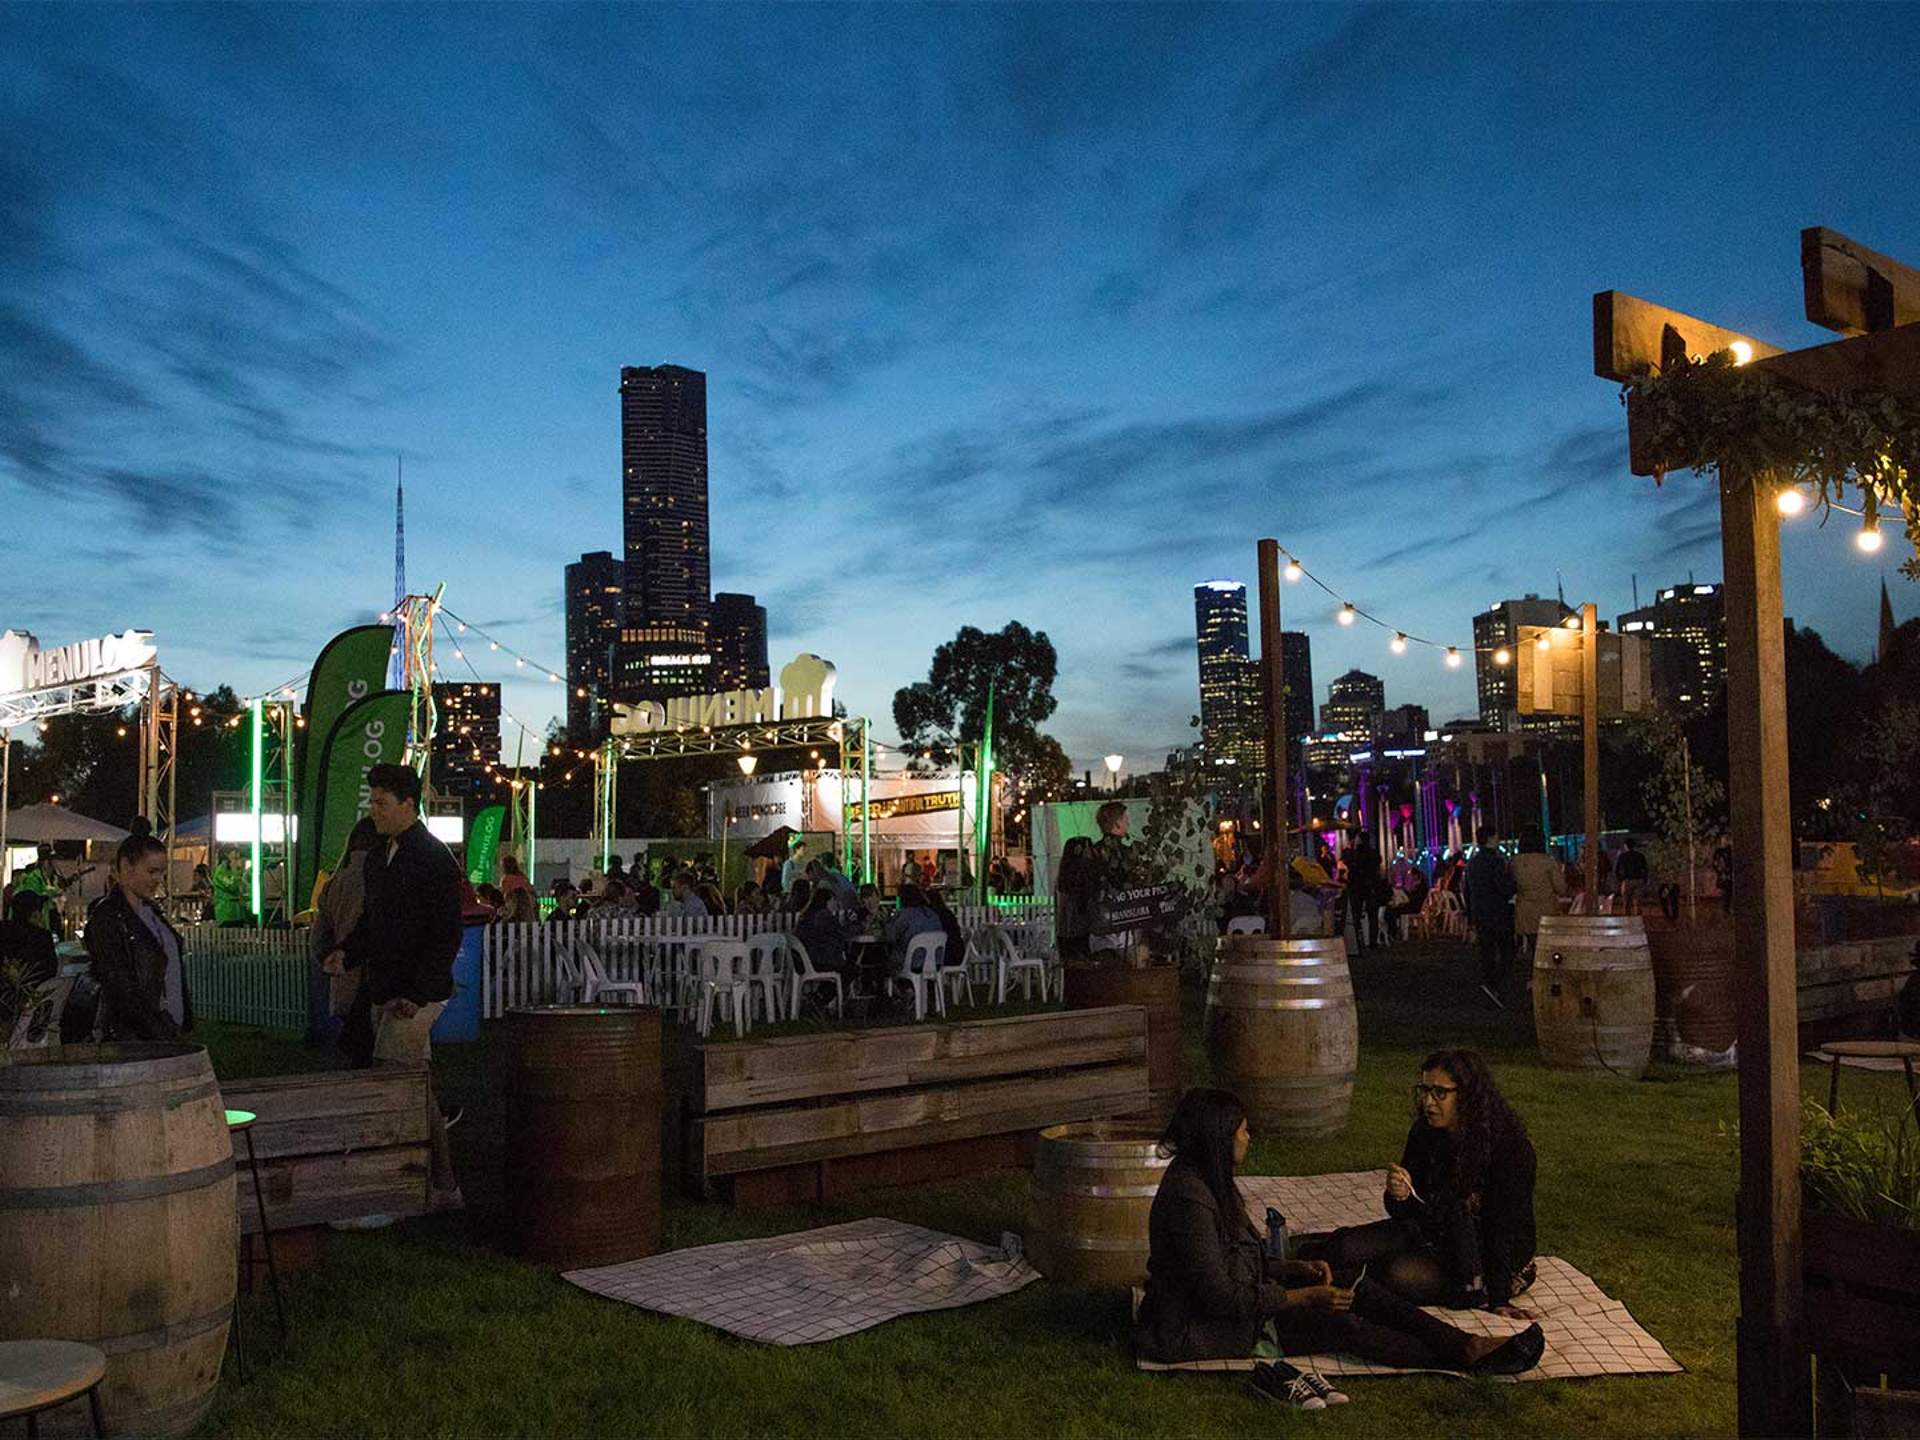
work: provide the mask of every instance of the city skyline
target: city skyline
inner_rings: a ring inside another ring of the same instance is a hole
[[[887,727],[892,695],[961,624],[1045,629],[1062,657],[1054,732],[1082,770],[1111,750],[1152,763],[1193,736],[1191,584],[1209,574],[1252,580],[1254,540],[1273,534],[1358,605],[1462,647],[1490,600],[1555,589],[1623,615],[1632,589],[1721,578],[1709,481],[1631,479],[1616,395],[1589,374],[1587,296],[1615,284],[1790,344],[1817,337],[1796,310],[1798,228],[1829,223],[1894,254],[1920,248],[1919,223],[1879,179],[1920,159],[1896,81],[1920,22],[1910,10],[1427,12],[1251,9],[925,11],[915,27],[862,11],[80,11],[11,7],[1,57],[16,222],[0,252],[0,307],[21,365],[0,380],[0,473],[18,529],[5,623],[53,642],[145,624],[183,683],[261,689],[296,676],[331,633],[390,604],[393,453],[406,456],[409,574],[533,658],[565,669],[560,571],[584,553],[621,550],[619,439],[607,421],[607,376],[638,357],[708,373],[713,588],[759,597],[776,660],[809,649],[837,661],[847,704]],[[1799,522],[1786,535],[1786,611],[1856,661],[1872,655],[1882,566],[1854,558],[1844,528]],[[1283,622],[1310,635],[1322,674],[1360,667],[1439,718],[1474,712],[1472,669],[1387,651],[1384,632],[1333,625],[1331,603],[1289,586]],[[1708,113],[1659,125],[1601,78],[1626,63],[1684,56]],[[539,724],[563,705],[558,689],[494,671],[512,713]],[[1756,93],[1794,96],[1727,126],[1718,111]],[[1532,238],[1517,250],[1488,236],[1493,211]],[[1555,92],[1563,125],[1532,123],[1541,85]],[[1657,243],[1684,221],[1711,231],[1713,244]],[[1895,617],[1914,614],[1915,590],[1893,581]]]

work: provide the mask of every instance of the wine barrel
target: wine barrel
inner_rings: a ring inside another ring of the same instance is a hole
[[[1147,1013],[1148,1082],[1149,1100],[1144,1115],[1161,1121],[1168,1117],[1184,1088],[1185,1066],[1179,969],[1172,965],[1133,969],[1069,963],[1064,972],[1064,1000],[1068,1009],[1128,1005],[1142,1005]]]
[[[1345,1127],[1350,1109],[1358,1055],[1357,1014],[1344,943],[1339,937],[1276,939],[1258,935],[1222,936],[1209,983],[1206,1024],[1207,1041],[1216,1083],[1235,1092],[1247,1107],[1253,1130],[1263,1133],[1302,1136],[1332,1135]]]
[[[235,1294],[238,1234],[232,1147],[218,1086],[204,1048],[187,1044],[115,1044],[18,1052],[0,1071],[0,1340],[61,1339],[92,1344],[108,1356],[100,1402],[109,1434],[181,1436],[196,1428],[215,1396]],[[81,1433],[86,1409],[78,1406],[78,1423],[62,1411],[41,1418],[45,1433]]]
[[[1737,1015],[1735,1004],[1733,931],[1729,922],[1648,931],[1648,940],[1655,990],[1656,1024],[1668,1029],[1687,1047],[1716,1054],[1724,1054],[1737,1039]]]
[[[653,1007],[579,1005],[522,1008],[508,1011],[506,1187],[513,1249],[536,1262],[572,1269],[653,1255],[659,1249],[661,1216],[662,1048],[660,1011]]]
[[[1546,916],[1541,921],[1534,962],[1533,995],[1537,1041],[1543,1060],[1554,1068],[1609,1071],[1629,1079],[1643,1074],[1650,1060],[1654,1023],[1654,980],[1644,921],[1638,916],[1595,916]]]
[[[1039,1271],[1055,1282],[1129,1287],[1144,1282],[1148,1255],[1148,1224],[1152,1202],[1169,1161],[1157,1152],[1158,1128],[1122,1122],[1104,1121],[1054,1126],[1039,1132],[1025,1239],[1025,1253]]]

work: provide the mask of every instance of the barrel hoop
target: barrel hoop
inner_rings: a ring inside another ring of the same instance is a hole
[[[1074,1185],[1044,1184],[1039,1187],[1043,1193],[1055,1195],[1066,1195],[1099,1198],[1151,1198],[1159,1193],[1159,1183],[1148,1185]]]
[[[112,1062],[51,1060],[0,1068],[0,1091],[87,1088],[111,1089],[187,1079],[197,1079],[211,1072],[204,1048],[191,1047],[178,1054]],[[96,1047],[68,1047],[72,1050]]]
[[[1261,1093],[1284,1090],[1318,1090],[1333,1086],[1355,1084],[1357,1071],[1329,1071],[1288,1076],[1279,1076],[1271,1074],[1236,1076],[1236,1090]]]
[[[232,1304],[223,1304],[215,1309],[183,1320],[144,1331],[108,1337],[92,1339],[88,1342],[108,1355],[120,1355],[180,1343],[211,1331],[228,1322],[232,1309]]]
[[[1158,1156],[1150,1149],[1144,1154],[1136,1152],[1132,1155],[1119,1158],[1046,1148],[1042,1151],[1037,1163],[1042,1166],[1090,1169],[1144,1169],[1165,1170],[1172,1160]]]
[[[0,1095],[0,1116],[77,1115],[102,1115],[135,1111],[172,1110],[193,1102],[219,1096],[220,1088],[216,1080],[208,1078],[202,1084],[178,1091],[168,1091],[147,1085],[106,1090],[41,1092],[21,1091]]]
[[[1317,1010],[1344,1006],[1351,1009],[1352,1003],[1351,999],[1329,998],[1262,1000],[1213,1001],[1210,996],[1210,1004],[1216,1009],[1232,1011],[1253,1010]]]
[[[1149,1247],[1143,1237],[1118,1240],[1106,1240],[1090,1237],[1080,1237],[1049,1233],[1046,1240],[1047,1245],[1071,1250],[1142,1253]]]
[[[68,1208],[157,1198],[203,1187],[231,1175],[234,1163],[230,1155],[212,1163],[186,1172],[57,1187],[0,1189],[0,1210]]]

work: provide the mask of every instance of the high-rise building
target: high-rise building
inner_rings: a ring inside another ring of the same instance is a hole
[[[1327,700],[1320,709],[1320,728],[1322,732],[1333,732],[1370,737],[1384,708],[1384,682],[1380,678],[1357,670],[1347,672],[1330,683]]]
[[[1429,713],[1426,707],[1415,704],[1406,704],[1380,713],[1375,728],[1378,736],[1393,740],[1423,742],[1427,731],[1432,728]]]
[[[1658,590],[1654,604],[1618,616],[1618,629],[1622,635],[1642,635],[1649,641],[1654,700],[1660,707],[1695,713],[1710,708],[1726,679],[1726,636],[1722,585],[1689,583]]]
[[[712,611],[713,690],[763,689],[770,685],[767,633],[767,612],[752,595],[720,591],[713,596]]]
[[[1209,751],[1220,755],[1229,749],[1231,735],[1242,719],[1238,711],[1241,688],[1240,672],[1249,657],[1249,627],[1246,590],[1242,581],[1212,580],[1195,585],[1196,642],[1198,659],[1202,745]]]
[[[567,727],[574,740],[598,739],[605,732],[611,700],[622,697],[615,694],[615,657],[620,637],[626,579],[624,563],[606,551],[587,553],[565,570],[565,619],[568,698]]]
[[[1479,710],[1483,723],[1499,731],[1517,730],[1517,689],[1512,659],[1519,626],[1557,626],[1572,610],[1557,599],[1544,599],[1530,592],[1521,598],[1494,602],[1488,610],[1474,617],[1473,629]],[[1501,664],[1497,657],[1504,651],[1507,659]]]
[[[616,684],[624,700],[712,691],[710,639],[710,559],[706,374],[685,367],[664,365],[655,367],[622,367],[620,381],[625,578],[626,588]]]
[[[1310,637],[1306,633],[1283,631],[1281,636],[1283,673],[1286,690],[1284,708],[1288,740],[1290,785],[1293,773],[1297,771],[1302,740],[1315,731]]]
[[[485,768],[498,765],[501,757],[501,686],[496,683],[468,682],[435,682],[431,688],[437,716],[430,771],[433,786],[444,795],[491,796],[494,786]]]

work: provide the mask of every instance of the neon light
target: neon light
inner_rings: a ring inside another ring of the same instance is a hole
[[[251,857],[250,888],[251,907],[256,926],[264,922],[262,861],[263,843],[264,771],[264,702],[257,697],[251,701],[251,745],[249,797],[251,821],[250,853]]]

